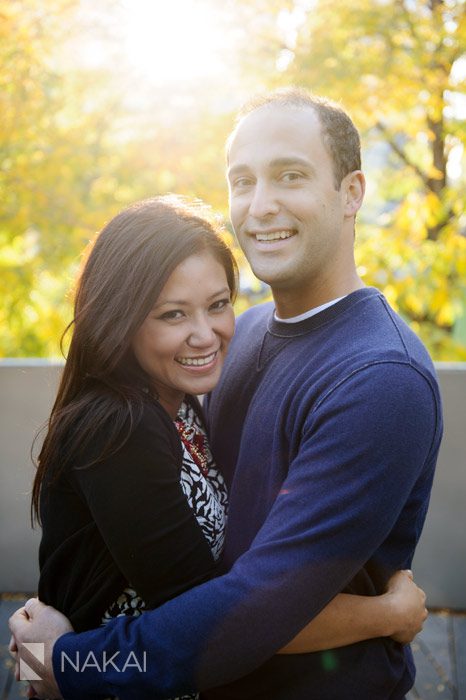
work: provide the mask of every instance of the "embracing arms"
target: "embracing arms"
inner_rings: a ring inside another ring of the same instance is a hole
[[[425,607],[425,593],[414,584],[411,571],[399,571],[390,579],[386,593],[379,596],[360,596],[348,594],[339,594],[290,642],[280,650],[279,654],[298,654],[333,648],[378,636],[390,636],[400,643],[409,643],[421,629],[427,614]],[[34,688],[30,688],[30,695],[56,698],[61,695],[53,673],[52,654],[54,643],[60,636],[73,630],[70,623],[63,615],[51,607],[43,605],[36,599],[31,599],[10,618],[10,628],[13,634],[10,643],[10,651],[17,661],[16,676],[19,681],[19,663],[18,645],[22,642],[45,642],[44,655],[44,666],[36,669],[42,680],[34,683]],[[35,659],[26,657],[26,661],[33,669]]]
[[[391,375],[390,393],[382,376],[380,390],[383,400],[377,412],[358,382],[344,388],[349,399],[341,407],[348,415],[352,425],[351,442],[344,464],[337,460],[332,446],[341,428],[341,411],[329,412],[327,418],[319,424],[319,455],[313,454],[315,442],[309,440],[291,466],[285,494],[278,498],[250,550],[240,557],[228,574],[200,586],[135,620],[117,620],[102,630],[62,637],[54,644],[54,662],[62,693],[69,699],[95,696],[115,693],[127,699],[162,698],[197,687],[206,688],[226,683],[256,668],[280,649],[344,587],[385,540],[397,521],[415,482],[423,476],[423,466],[428,460],[436,428],[433,423],[432,394],[423,379],[413,382],[412,369],[401,367]],[[108,667],[103,674],[90,667],[84,673],[60,673],[60,654],[113,653],[123,649],[148,650],[148,673],[142,674],[131,668],[124,675]],[[314,496],[309,493],[308,463],[316,465],[313,481]],[[367,454],[367,437],[376,434],[369,464]],[[315,496],[316,491],[331,494],[324,506]],[[432,437],[419,441],[419,434]],[[431,475],[426,472],[426,490]]]

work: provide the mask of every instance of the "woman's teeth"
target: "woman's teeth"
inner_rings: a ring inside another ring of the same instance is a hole
[[[206,357],[198,358],[177,358],[177,362],[183,365],[190,366],[201,366],[206,365],[212,362],[216,355],[216,351],[210,355]]]

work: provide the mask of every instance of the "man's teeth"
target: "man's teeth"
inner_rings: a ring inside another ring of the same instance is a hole
[[[177,358],[177,360],[180,364],[188,366],[201,366],[206,365],[210,363],[215,359],[216,352],[206,357],[200,358]]]
[[[292,233],[288,231],[277,231],[279,232],[265,233],[255,233],[256,240],[261,241],[273,241],[288,238],[292,236]]]

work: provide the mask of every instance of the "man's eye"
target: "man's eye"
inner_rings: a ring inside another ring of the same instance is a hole
[[[252,182],[252,179],[247,177],[240,177],[235,179],[232,183],[232,187],[235,188],[240,188],[250,186]]]
[[[281,179],[286,182],[292,182],[297,180],[301,178],[302,174],[298,172],[287,172],[282,174]]]

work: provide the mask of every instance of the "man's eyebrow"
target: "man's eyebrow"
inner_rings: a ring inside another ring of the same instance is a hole
[[[315,169],[309,160],[301,158],[297,156],[274,158],[268,163],[268,167],[274,168],[299,166],[315,173]],[[250,170],[250,166],[246,164],[237,164],[228,169],[227,174],[229,178],[233,177],[239,173],[243,173]]]
[[[269,165],[272,167],[283,167],[300,166],[310,170],[314,171],[314,167],[309,160],[298,157],[281,157],[272,160]]]
[[[241,172],[244,172],[249,170],[249,166],[245,164],[238,164],[228,169],[227,170],[227,177],[231,177]]]

